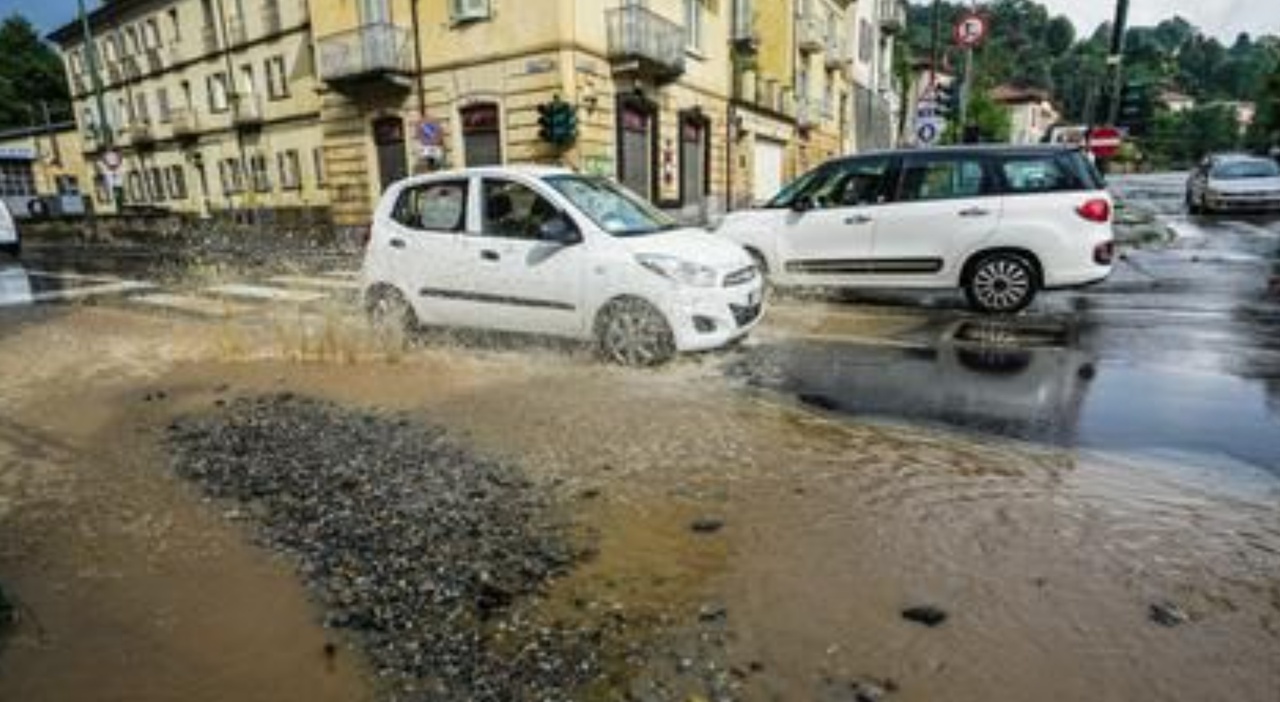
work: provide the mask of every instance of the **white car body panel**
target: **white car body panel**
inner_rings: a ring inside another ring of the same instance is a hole
[[[0,202],[0,246],[16,246],[19,242],[19,237],[16,222],[8,208],[1,200]]]
[[[594,338],[597,315],[604,306],[621,297],[639,297],[654,306],[667,319],[679,351],[699,351],[717,348],[749,334],[763,314],[742,325],[734,318],[731,306],[761,306],[763,280],[757,274],[746,284],[699,287],[677,283],[642,266],[635,258],[642,253],[672,256],[716,270],[717,282],[754,264],[742,247],[701,231],[685,229],[632,237],[615,237],[606,232],[541,178],[572,173],[565,170],[527,167],[495,167],[409,178],[389,188],[377,208],[361,278],[362,291],[385,285],[400,291],[423,324],[541,334],[587,340]],[[486,178],[516,182],[531,189],[567,214],[577,227],[583,240],[573,245],[480,235],[481,183]],[[397,199],[406,187],[460,179],[469,180],[466,232],[424,232],[399,225],[392,216]],[[715,321],[712,333],[696,329],[694,316]],[[405,241],[403,249],[391,246],[394,238]]]

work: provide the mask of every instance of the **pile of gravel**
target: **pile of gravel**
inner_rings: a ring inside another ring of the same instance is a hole
[[[354,411],[328,403],[286,395],[232,401],[209,414],[181,419],[169,428],[173,468],[212,497],[235,504],[231,512],[253,522],[264,545],[294,556],[307,584],[327,610],[326,625],[352,631],[397,698],[432,700],[551,700],[575,698],[574,691],[601,684],[603,674],[599,648],[601,632],[540,622],[531,604],[552,580],[572,568],[577,556],[548,498],[515,468],[474,455],[446,438],[441,431],[405,419]]]

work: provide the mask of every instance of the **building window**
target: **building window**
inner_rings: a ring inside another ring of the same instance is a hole
[[[268,167],[268,160],[266,156],[262,154],[255,154],[250,157],[250,167],[252,183],[254,191],[260,193],[270,192],[271,188],[271,182]]]
[[[290,149],[282,152],[277,155],[279,177],[281,188],[285,190],[297,190],[301,188],[300,160],[298,151]]]
[[[145,201],[145,186],[142,173],[138,171],[130,171],[127,177],[127,193],[129,201],[135,203],[140,203]]]
[[[872,24],[866,19],[861,19],[859,23],[858,46],[858,56],[861,63],[870,63],[874,55],[874,34]]]
[[[467,166],[497,165],[502,164],[501,134],[500,129],[500,111],[496,104],[486,103],[465,107],[460,113],[464,146],[464,158]]]
[[[148,18],[143,25],[143,40],[146,48],[151,49],[158,49],[161,45],[161,41],[158,22],[155,18]]]
[[[149,199],[154,202],[163,202],[166,198],[166,191],[163,173],[160,168],[154,167],[148,170]]]
[[[179,19],[179,11],[177,7],[173,7],[168,10],[169,25],[172,43],[176,44],[180,42],[182,37],[181,32],[181,25]]]
[[[135,98],[135,108],[134,117],[136,122],[140,124],[150,124],[149,108],[146,94],[139,92]]]
[[[326,183],[325,163],[323,147],[315,147],[312,151],[312,159],[315,176],[315,181],[318,186],[322,186]]]
[[[227,195],[233,195],[244,191],[244,175],[241,161],[235,157],[224,159],[219,162],[219,174],[223,192]]]
[[[452,22],[457,23],[489,19],[491,15],[491,0],[450,0],[449,4]]]
[[[31,196],[36,194],[34,175],[31,161],[25,160],[0,160],[0,196]]]
[[[691,51],[700,53],[703,49],[703,13],[702,0],[684,0],[684,9],[686,40],[686,48]]]
[[[160,87],[157,91],[157,96],[158,118],[161,123],[170,123],[172,115],[172,110],[167,87]]]
[[[218,72],[209,76],[207,80],[207,84],[209,95],[209,106],[211,111],[216,113],[225,112],[228,108],[228,86],[227,75],[223,72]]]
[[[166,169],[166,177],[169,195],[172,200],[183,200],[187,199],[187,192],[185,180],[185,173],[182,165],[174,165]]]
[[[283,56],[275,56],[268,59],[266,63],[267,89],[269,97],[274,100],[283,99],[289,97],[289,91],[285,60]]]

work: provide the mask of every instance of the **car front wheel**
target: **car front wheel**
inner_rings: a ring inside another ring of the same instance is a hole
[[[416,327],[416,318],[410,305],[399,291],[388,287],[379,287],[370,290],[366,298],[366,309],[371,326],[375,334],[384,339],[392,339],[405,344]]]
[[[1014,314],[1026,308],[1034,300],[1037,290],[1036,270],[1025,257],[1010,253],[996,253],[983,258],[974,265],[965,283],[964,289],[970,305],[978,311],[991,314]]]
[[[670,360],[676,354],[674,336],[668,323],[661,313],[651,305],[641,300],[630,298],[613,301],[601,312],[597,326],[597,337],[601,353],[611,362],[634,367],[650,367],[660,365]]]

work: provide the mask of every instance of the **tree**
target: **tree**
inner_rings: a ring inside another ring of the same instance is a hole
[[[0,129],[27,126],[43,122],[42,102],[47,105],[55,116],[65,118],[69,115],[69,99],[62,61],[52,49],[42,41],[31,23],[23,17],[15,14],[0,22],[0,56],[5,57],[0,63]]]
[[[1240,144],[1239,126],[1234,108],[1210,105],[1176,113],[1165,112],[1157,115],[1151,138],[1142,142],[1149,159],[1159,168],[1190,166],[1209,153],[1234,149]]]

